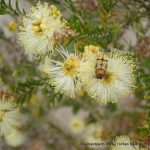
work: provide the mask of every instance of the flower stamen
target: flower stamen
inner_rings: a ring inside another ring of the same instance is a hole
[[[60,17],[61,13],[57,8],[56,6],[52,5],[50,7],[49,14],[51,17],[52,15],[54,19],[58,19],[56,18]]]
[[[44,26],[46,22],[43,18],[38,19],[34,20],[32,22],[32,29],[34,34],[37,35],[41,35],[42,34],[44,30]]]
[[[77,70],[79,66],[79,62],[77,60],[69,59],[71,60],[66,60],[64,63],[63,70],[66,75],[72,76],[76,74],[77,72]]]

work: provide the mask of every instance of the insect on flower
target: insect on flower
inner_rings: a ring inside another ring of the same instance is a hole
[[[135,89],[135,81],[136,83],[135,76],[135,72],[134,74],[135,68],[135,61],[132,55],[124,54],[116,49],[112,49],[110,53],[105,53],[104,51],[100,51],[92,55],[93,54],[85,56],[85,61],[81,61],[84,63],[81,63],[79,71],[81,80],[85,88],[85,90],[91,99],[91,100],[105,104],[109,102],[115,102],[125,97]]]
[[[97,56],[96,63],[96,67],[95,74],[98,79],[101,79],[106,76],[107,65],[108,59],[107,55],[105,53],[101,52],[99,52],[99,54]]]

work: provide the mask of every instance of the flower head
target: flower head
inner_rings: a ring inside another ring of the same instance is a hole
[[[103,132],[104,130],[102,126],[98,124],[93,124],[95,123],[88,125],[83,134],[83,139],[85,143],[89,143],[88,146],[89,148],[94,149],[99,149],[97,148],[102,149],[106,146],[105,144],[105,140],[103,138]]]
[[[102,138],[103,130],[102,126],[101,126],[97,124],[92,124],[88,126],[85,132],[85,141],[89,143],[98,143],[103,141]]]
[[[72,133],[77,134],[83,132],[83,131],[85,128],[85,124],[84,120],[79,118],[80,117],[73,116],[70,121],[70,131],[71,129]]]
[[[80,62],[80,58],[76,54],[70,53],[69,53],[62,48],[59,50],[58,50],[60,54],[63,58],[63,61],[59,61],[51,60],[50,71],[50,84],[54,86],[56,91],[57,92],[64,93],[68,96],[74,99],[77,86],[79,89],[79,82],[78,78]]]
[[[22,133],[16,129],[13,129],[10,133],[5,136],[6,143],[11,146],[16,147],[22,145],[25,140],[25,136],[22,134],[24,133]]]
[[[32,8],[32,12],[27,14],[23,19],[23,23],[21,27],[20,28],[20,32],[18,33],[19,37],[19,41],[24,45],[26,53],[30,55],[33,54],[37,55],[40,54],[40,55],[43,54],[54,51],[53,50],[53,48],[56,41],[55,40],[55,34],[64,34],[65,26],[65,21],[61,20],[61,14],[59,10],[53,5],[52,5],[49,7],[47,3],[42,4],[39,2],[36,7],[34,7]]]
[[[15,22],[9,22],[8,26],[7,26],[10,32],[11,31],[15,31],[17,28],[17,23]]]
[[[18,123],[19,117],[19,115],[18,110],[16,106],[12,100],[12,99],[9,98],[7,99],[6,100],[4,96],[1,100],[0,98],[0,135],[5,135],[9,133],[10,132],[12,132],[10,131],[20,123]]]
[[[81,80],[85,86],[86,87],[86,91],[92,100],[102,103],[113,102],[115,102],[123,98],[129,94],[134,89],[135,85],[135,76],[134,72],[135,68],[135,64],[133,58],[127,55],[122,54],[122,53],[117,50],[112,50],[111,52],[107,54],[101,51],[95,55],[91,55],[91,58],[86,57],[88,58],[80,65],[80,76]]]
[[[116,138],[114,142],[113,141],[113,146],[111,146],[111,150],[148,150],[145,148],[140,148],[139,145],[131,141],[129,137],[127,136],[120,136],[116,137]]]

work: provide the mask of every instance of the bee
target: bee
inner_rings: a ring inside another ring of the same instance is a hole
[[[101,79],[105,77],[107,69],[107,66],[108,58],[107,54],[103,53],[105,52],[101,52],[97,54],[96,65],[95,70],[95,74],[97,79]]]

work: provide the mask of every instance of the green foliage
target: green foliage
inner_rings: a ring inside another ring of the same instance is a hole
[[[69,11],[70,9],[71,11],[71,16],[68,20],[68,24],[77,34],[69,39],[68,43],[65,45],[69,45],[69,44],[74,42],[78,44],[79,42],[80,46],[79,49],[84,50],[82,49],[84,45],[89,44],[101,45],[102,47],[107,48],[107,44],[108,45],[112,43],[116,43],[117,47],[119,46],[117,41],[120,34],[120,25],[117,23],[113,22],[112,21],[110,25],[111,18],[113,15],[113,13],[111,17],[111,14],[114,8],[117,4],[117,1],[107,0],[109,1],[101,0],[99,2],[100,8],[95,9],[94,11],[89,13],[87,9],[88,8],[84,9],[84,8],[79,10],[76,8],[70,0],[65,0],[66,4],[65,7],[67,7]]]
[[[102,7],[103,11],[105,11],[105,13],[109,13],[117,4],[117,0],[99,0],[100,3]]]
[[[18,2],[18,0],[16,0],[15,7],[14,9],[12,5],[12,0],[9,0],[8,4],[6,1],[7,0],[0,0],[0,15],[8,14],[20,16],[18,15],[25,15],[25,10],[23,9],[24,10],[20,10]]]
[[[144,123],[145,124],[143,124],[139,127],[138,128],[139,135],[144,139],[148,137],[149,136],[150,122],[150,75],[149,71],[150,65],[150,60],[148,57],[147,59],[143,59],[145,60],[139,65],[141,65],[138,70],[138,81],[139,85],[137,86],[139,86],[136,92],[137,97],[140,99],[144,99],[146,103],[145,107],[144,107],[146,110],[146,119]]]
[[[140,87],[141,92],[143,90],[145,98],[145,99],[150,100],[150,83],[149,85],[150,81],[150,74],[149,73],[145,73],[147,72],[142,68],[141,67],[138,71],[140,72],[138,72],[139,74],[139,82],[142,87],[142,90]]]
[[[107,108],[109,111],[113,113],[114,112],[117,110],[117,107],[115,103],[108,103]]]

